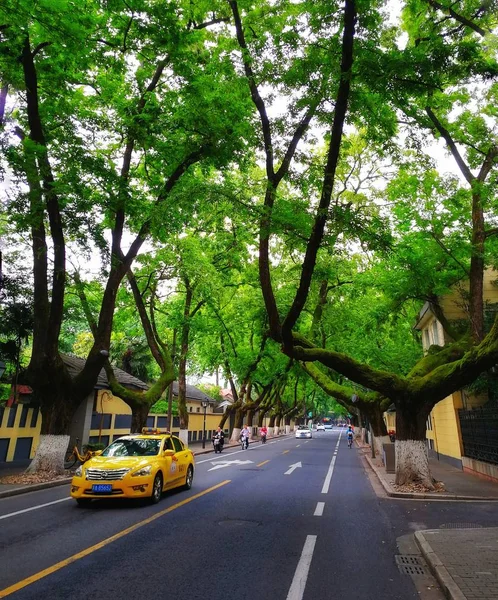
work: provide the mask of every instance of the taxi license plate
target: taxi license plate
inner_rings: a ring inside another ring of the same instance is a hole
[[[92,487],[92,492],[97,493],[108,493],[112,492],[112,484],[93,484]]]

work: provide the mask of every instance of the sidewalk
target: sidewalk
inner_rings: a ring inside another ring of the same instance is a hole
[[[430,458],[429,463],[433,477],[444,484],[445,491],[432,492],[432,493],[412,491],[400,491],[395,488],[395,473],[386,473],[380,457],[371,458],[371,449],[369,445],[362,445],[361,442],[357,442],[360,452],[377,476],[388,496],[398,498],[440,499],[457,500],[498,501],[498,482],[489,481],[474,475],[465,472],[442,461]]]
[[[416,531],[414,537],[430,569],[438,581],[447,598],[451,600],[498,600],[498,528],[469,528],[468,524],[462,523],[460,529],[444,529]],[[435,479],[443,483],[447,491],[434,493],[401,492],[394,488],[394,474],[387,474],[379,458],[372,459],[370,455],[371,448],[359,443],[359,451],[378,478],[388,496],[395,498],[409,498],[431,500],[449,500],[498,502],[498,484],[464,472],[443,462],[433,459],[429,460],[431,471]]]
[[[483,529],[428,530],[415,532],[415,537],[424,557],[446,596],[451,600],[498,600],[498,528],[481,528]]]

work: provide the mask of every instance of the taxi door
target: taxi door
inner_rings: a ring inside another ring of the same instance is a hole
[[[175,450],[175,454],[172,458],[176,468],[172,482],[172,486],[184,485],[188,466],[191,461],[191,453],[189,449],[185,447],[179,438],[173,436],[171,440]]]

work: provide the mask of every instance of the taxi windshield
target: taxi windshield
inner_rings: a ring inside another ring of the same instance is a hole
[[[141,438],[129,439],[124,438],[115,441],[104,450],[101,456],[114,457],[139,456],[154,456],[159,453],[160,443],[160,439],[139,439]]]

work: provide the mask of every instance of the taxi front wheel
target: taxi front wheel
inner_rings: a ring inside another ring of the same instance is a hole
[[[184,488],[187,490],[191,489],[193,480],[193,469],[191,465],[190,464],[187,470],[186,478]]]
[[[151,504],[155,504],[159,502],[161,498],[163,486],[163,479],[161,473],[157,473],[154,479],[151,497],[150,498]]]

